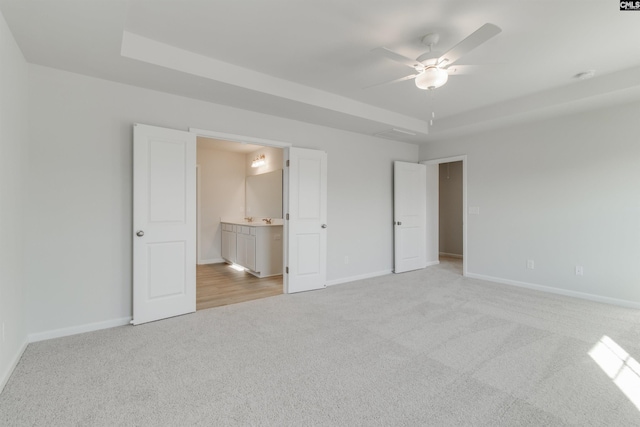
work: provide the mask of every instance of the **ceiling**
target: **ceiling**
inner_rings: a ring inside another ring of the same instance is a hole
[[[415,143],[452,137],[499,126],[640,99],[640,12],[620,11],[616,0],[512,0],[490,1],[466,0],[245,0],[239,1],[207,0],[135,1],[113,0],[0,0],[0,8],[28,62],[287,118]],[[428,49],[419,40],[427,33],[438,32],[441,38],[435,50],[446,51],[488,21],[500,27],[502,32],[460,59],[456,65],[479,65],[475,73],[451,77],[445,86],[431,91],[418,90],[412,81],[365,88],[412,73],[412,69],[371,52],[381,45],[414,59]],[[596,77],[580,81],[574,75],[593,68]]]

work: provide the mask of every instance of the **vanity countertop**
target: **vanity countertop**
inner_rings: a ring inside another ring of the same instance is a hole
[[[267,224],[266,222],[261,219],[256,219],[251,222],[241,219],[221,219],[221,223],[246,226],[255,227],[264,227],[283,226],[283,219],[279,218],[273,218],[271,224]]]

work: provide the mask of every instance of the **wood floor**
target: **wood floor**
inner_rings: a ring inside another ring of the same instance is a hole
[[[282,275],[265,278],[258,278],[246,272],[233,270],[227,263],[197,265],[197,272],[196,309],[199,310],[247,301],[282,294]]]

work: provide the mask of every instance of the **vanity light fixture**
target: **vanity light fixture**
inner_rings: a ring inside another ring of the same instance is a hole
[[[251,167],[259,167],[265,165],[266,162],[264,154],[261,154],[252,161]]]

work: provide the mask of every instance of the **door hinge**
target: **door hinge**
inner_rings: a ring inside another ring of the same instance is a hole
[[[289,275],[289,267],[287,266],[285,270],[287,275],[288,273]]]
[[[290,165],[290,160],[287,160],[286,163],[286,167],[289,167]]]
[[[286,216],[286,220],[289,220],[289,213],[287,213]]]

